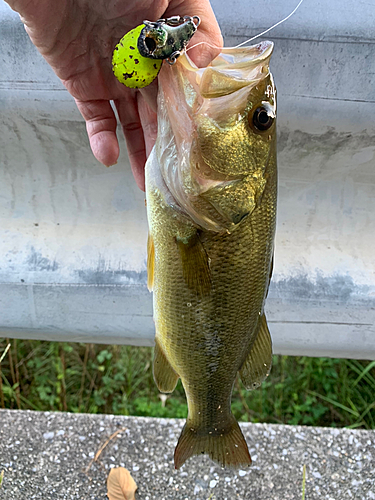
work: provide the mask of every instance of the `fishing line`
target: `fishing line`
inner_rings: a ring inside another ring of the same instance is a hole
[[[292,12],[287,16],[269,28],[253,37],[241,43],[234,47],[235,48],[241,47],[241,46],[246,44],[267,33],[276,27],[288,20],[291,16],[295,14],[295,13],[303,2],[305,0],[300,0],[299,2]],[[212,45],[207,42],[200,42],[186,49],[186,52],[200,45],[205,44],[213,48],[217,48],[221,49],[221,47]]]
[[[297,10],[300,6],[304,0],[300,0],[298,4],[295,8],[289,15],[266,30],[255,36],[236,46],[235,48],[237,48],[267,33],[271,30],[278,26],[289,19]]]

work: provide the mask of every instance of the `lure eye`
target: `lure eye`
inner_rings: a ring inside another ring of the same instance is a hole
[[[145,44],[151,55],[154,52],[157,46],[157,44],[155,40],[150,36],[146,36],[145,40]]]
[[[252,118],[252,122],[255,128],[260,131],[265,131],[269,129],[272,125],[274,121],[274,117],[270,115],[265,107],[261,106],[254,111]]]

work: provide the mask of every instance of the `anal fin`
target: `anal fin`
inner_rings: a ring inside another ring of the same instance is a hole
[[[265,315],[264,313],[259,320],[259,327],[256,339],[252,347],[239,372],[242,382],[247,390],[252,390],[258,388],[264,380],[269,374],[272,366],[272,343]]]
[[[157,340],[155,342],[154,356],[153,367],[153,374],[155,382],[160,392],[165,393],[171,393],[175,388],[177,384],[179,377],[178,375],[171,366]]]
[[[196,231],[195,233],[186,239],[176,238],[182,264],[183,277],[188,287],[197,293],[198,296],[203,296],[208,294],[211,289],[211,277],[208,256]]]

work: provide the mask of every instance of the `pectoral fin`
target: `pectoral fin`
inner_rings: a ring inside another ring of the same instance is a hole
[[[252,347],[239,372],[242,382],[247,390],[252,390],[258,388],[270,372],[272,364],[272,343],[265,315],[264,313],[259,320],[259,330],[255,342]]]
[[[152,236],[148,233],[147,248],[147,286],[149,291],[152,291],[153,287],[154,279],[154,271],[155,251],[154,244]]]
[[[182,265],[183,276],[188,287],[196,292],[198,296],[203,296],[209,294],[211,287],[211,278],[208,257],[196,231],[193,235],[186,239],[176,238],[177,243],[181,259]]]
[[[160,392],[165,393],[171,393],[175,388],[178,381],[179,376],[178,375],[171,366],[157,340],[155,342],[154,356],[153,367],[153,373],[155,382]]]

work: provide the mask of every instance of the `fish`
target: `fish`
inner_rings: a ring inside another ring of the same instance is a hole
[[[242,467],[252,464],[246,440],[231,410],[232,391],[238,373],[247,390],[256,389],[269,374],[272,362],[272,343],[264,311],[273,265],[277,196],[276,129],[276,89],[269,65],[274,43],[265,41],[250,47],[226,48],[205,68],[197,68],[185,52],[174,66],[164,65],[159,75],[158,116],[158,133],[156,143],[146,163],[146,201],[149,232],[147,247],[148,288],[153,291],[155,338],[153,369],[154,380],[161,393],[172,393],[180,378],[186,394],[188,415],[174,453],[175,469],[180,468],[190,457],[204,453],[223,467]]]

